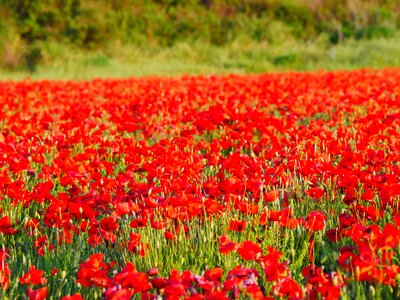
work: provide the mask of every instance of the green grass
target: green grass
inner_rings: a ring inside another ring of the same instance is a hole
[[[327,40],[327,36],[321,36],[312,42],[304,43],[291,39],[277,43],[257,43],[245,37],[239,38],[227,45],[221,47],[199,42],[191,44],[187,43],[181,43],[168,48],[162,48],[157,46],[141,47],[112,43],[106,50],[85,52],[53,43],[43,44],[45,63],[39,65],[37,71],[33,73],[21,70],[12,71],[0,70],[0,79],[5,80],[9,79],[16,80],[27,78],[38,79],[66,79],[85,80],[95,78],[117,78],[137,76],[174,76],[186,74],[196,74],[257,73],[292,70],[326,70],[372,68],[378,68],[400,66],[400,31],[393,38],[366,40],[348,40],[344,43],[332,46]]]

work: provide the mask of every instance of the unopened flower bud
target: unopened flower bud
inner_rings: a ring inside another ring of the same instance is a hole
[[[371,293],[371,298],[374,298],[375,294],[376,294],[375,289],[371,284],[369,287],[370,295]]]
[[[356,266],[355,271],[355,279],[358,281],[360,277],[360,267],[358,266]]]

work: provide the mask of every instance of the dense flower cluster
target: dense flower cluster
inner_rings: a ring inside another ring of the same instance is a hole
[[[104,299],[129,299],[135,295],[150,299],[160,296],[172,299],[226,299],[244,296],[260,299],[286,298],[291,299],[338,299],[343,292],[355,295],[357,284],[363,283],[374,293],[378,286],[393,297],[398,296],[400,266],[399,262],[400,220],[400,70],[274,74],[251,76],[211,76],[114,80],[96,80],[85,82],[29,81],[0,83],[0,239],[0,287],[5,295],[22,288],[30,299],[44,299],[55,292],[57,281],[68,275],[76,279],[63,299],[82,299],[88,290],[97,288]],[[128,258],[135,257],[136,262],[153,255],[154,243],[145,234],[161,231],[165,246],[201,238],[198,225],[220,223],[214,249],[221,261],[230,256],[237,263],[226,268],[205,261],[202,271],[178,270],[164,264],[143,269]],[[57,252],[75,243],[82,238],[92,251],[63,273],[47,265]],[[16,239],[32,249],[33,261],[46,263],[16,266],[22,253],[16,251]],[[125,255],[108,257],[101,249],[110,249]],[[272,230],[279,238],[267,240]]]

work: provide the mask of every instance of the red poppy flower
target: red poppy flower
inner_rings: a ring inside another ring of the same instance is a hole
[[[119,288],[115,286],[116,287],[108,288],[103,294],[104,299],[111,300],[130,300],[132,297],[132,292],[129,290],[124,288],[120,289]]]
[[[342,236],[340,230],[336,228],[331,229],[326,231],[326,236],[328,237],[329,241],[334,242],[338,242],[341,238]]]
[[[151,283],[154,288],[158,290],[160,290],[166,287],[167,285],[168,284],[166,279],[165,278],[157,277],[158,278],[151,279]]]
[[[261,247],[257,244],[247,240],[239,245],[238,250],[237,250],[240,256],[245,260],[254,260],[259,259],[262,253],[262,251]]]
[[[304,227],[312,231],[317,231],[322,230],[325,228],[326,222],[326,217],[322,212],[318,211],[313,211],[315,212],[311,212],[305,219],[303,223]]]
[[[148,253],[149,249],[149,245],[148,243],[144,243],[140,241],[141,237],[141,235],[136,233],[130,233],[130,239],[128,244],[128,248],[130,252],[136,253],[141,256],[144,257]]]
[[[10,283],[11,271],[7,264],[4,261],[0,260],[0,288],[4,289],[2,290],[6,290],[10,287]]]
[[[223,207],[222,206],[218,201],[210,199],[208,199],[204,201],[204,203],[205,209],[207,214],[211,214],[210,215],[219,213],[223,211]]]
[[[221,268],[212,268],[214,269],[207,270],[204,275],[205,280],[218,281],[222,278],[223,273],[223,269]]]
[[[278,297],[287,297],[290,299],[302,299],[303,297],[303,292],[297,282],[290,278],[284,278],[275,285],[273,287],[273,294]]]
[[[36,267],[35,266],[31,266],[28,272],[24,275],[19,278],[19,282],[22,284],[35,285],[43,285],[45,284],[47,280],[46,279],[42,277],[44,272],[41,270],[36,269]]]
[[[51,244],[46,236],[41,236],[36,239],[34,243],[34,247],[35,247],[39,256],[43,256],[45,252],[45,250],[52,251],[54,250],[54,246]]]
[[[176,235],[170,231],[165,231],[164,235],[167,240],[172,240],[176,239]]]
[[[221,236],[219,238],[220,243],[219,250],[221,254],[227,254],[231,252],[237,248],[237,244],[233,242],[225,235]]]
[[[60,299],[62,300],[83,300],[83,299],[80,293],[77,293],[69,296],[65,296]]]
[[[103,254],[92,254],[88,260],[81,264],[80,263],[80,268],[77,274],[77,282],[86,287],[97,286],[101,287],[105,287],[109,284],[109,279],[107,275],[108,267],[103,261]]]
[[[136,267],[132,263],[128,263],[122,271],[116,274],[113,280],[116,283],[125,288],[133,289],[134,293],[140,292],[144,292],[148,291],[151,287],[147,273],[137,272]]]
[[[241,232],[246,228],[246,222],[245,220],[241,221],[235,220],[231,220],[229,224],[228,230],[234,231]]]
[[[317,187],[313,188],[311,188],[305,191],[307,195],[314,199],[319,199],[323,197],[325,193],[326,192],[322,189]]]
[[[398,215],[394,216],[393,221],[395,222],[396,226],[400,227],[400,214],[396,214]]]
[[[10,218],[9,216],[5,216],[1,218],[0,219],[0,232],[7,235],[13,235],[17,233],[17,230],[13,229],[11,223]]]
[[[113,217],[106,217],[100,221],[100,225],[103,230],[108,231],[114,231],[118,229],[119,227],[119,226]]]
[[[396,248],[399,243],[400,239],[400,229],[399,229],[395,226],[391,224],[386,224],[383,229],[382,233],[378,240],[378,244],[380,248],[384,248],[387,247],[392,248]]]
[[[30,300],[45,300],[47,296],[47,287],[44,287],[34,290],[27,288],[27,295]]]
[[[264,196],[263,200],[266,202],[272,202],[276,200],[279,196],[280,195],[280,191],[278,190],[275,190],[267,192],[262,196]]]

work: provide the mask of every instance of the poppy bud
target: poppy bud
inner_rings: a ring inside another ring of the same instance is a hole
[[[355,271],[355,277],[356,281],[358,281],[360,277],[360,267],[358,266],[356,266]]]
[[[332,281],[333,285],[337,287],[338,285],[338,280],[337,276],[336,276],[332,274],[331,278],[332,276]]]
[[[158,274],[158,270],[157,268],[153,268],[149,270],[148,269],[147,274],[150,276],[154,276]]]
[[[369,287],[370,295],[371,293],[371,298],[374,298],[375,294],[376,294],[375,289],[371,284]]]

